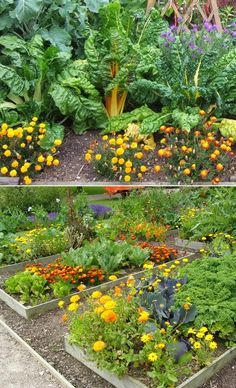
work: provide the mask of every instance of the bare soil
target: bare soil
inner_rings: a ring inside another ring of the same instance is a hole
[[[85,152],[89,149],[91,144],[95,142],[101,142],[101,136],[98,130],[90,131],[82,135],[77,135],[72,131],[67,131],[65,137],[64,141],[58,152],[58,157],[60,160],[60,166],[53,168],[48,168],[36,177],[33,184],[40,185],[44,185],[49,183],[54,184],[69,184],[71,181],[75,186],[77,181],[80,184],[93,184],[97,182],[106,182],[106,179],[98,175],[91,165],[84,161]],[[156,152],[154,152],[147,163],[148,168],[148,172],[144,174],[142,182],[160,185],[168,185],[170,181],[169,177],[162,171],[158,173],[155,173],[153,167],[157,164],[163,164],[163,161],[158,157]],[[234,175],[235,167],[233,162],[231,167],[225,174],[221,180],[225,182],[229,182],[230,176]],[[114,178],[114,183],[120,183]],[[204,182],[200,183],[204,185]]]

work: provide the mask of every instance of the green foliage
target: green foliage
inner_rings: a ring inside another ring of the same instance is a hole
[[[196,327],[207,326],[214,333],[218,333],[221,338],[231,341],[236,341],[235,329],[236,319],[236,266],[235,253],[218,258],[214,257],[206,257],[194,261],[182,270],[181,274],[187,275],[188,281],[186,285],[182,286],[176,297],[176,305],[180,305],[185,302],[187,297],[191,297],[191,302],[197,307],[197,316],[195,322]]]
[[[60,50],[53,46],[46,48],[43,40],[40,35],[35,35],[29,42],[13,35],[3,35],[0,39],[0,46],[2,46],[0,57],[0,83],[1,87],[0,100],[0,112],[2,120],[12,120],[7,123],[14,124],[26,121],[29,116],[38,115],[42,112],[45,114],[45,118],[51,119],[56,113],[50,97],[48,91],[52,81],[68,62],[70,55],[59,51]],[[49,142],[50,132],[45,142]]]
[[[138,247],[134,247],[126,242],[119,243],[104,239],[100,241],[95,241],[80,248],[76,250],[70,250],[69,253],[63,254],[63,261],[66,265],[81,266],[87,268],[94,266],[96,266],[103,269],[107,274],[111,274],[116,271],[124,267],[128,267],[133,266],[138,267],[142,266],[144,262],[148,260],[150,254],[148,249],[142,249]]]
[[[217,232],[228,233],[236,237],[235,222],[235,198],[236,192],[234,188],[223,188],[212,190],[213,195],[208,198],[205,206],[200,206],[200,209],[196,209],[192,215],[188,208],[183,214],[180,230],[180,236],[184,238],[190,238],[193,240],[200,240],[204,236]]]
[[[55,283],[51,284],[51,287],[53,291],[53,295],[57,298],[60,298],[69,295],[71,291],[72,287],[72,285],[67,282],[63,281],[56,281]]]
[[[47,287],[47,281],[41,277],[31,273],[27,272],[20,272],[6,280],[5,284],[5,288],[8,293],[13,294],[18,294],[20,298],[20,302],[24,304],[28,304],[35,305],[41,302],[45,302],[48,298],[48,291],[49,287]]]
[[[220,124],[220,126],[219,128],[222,135],[223,136],[227,138],[229,137],[233,137],[234,140],[236,140],[236,120],[228,119],[223,119]]]

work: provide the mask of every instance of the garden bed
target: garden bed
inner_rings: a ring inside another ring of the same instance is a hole
[[[99,131],[95,130],[79,136],[70,131],[67,133],[64,141],[58,152],[58,156],[60,160],[60,165],[55,169],[48,169],[38,175],[34,183],[37,185],[48,184],[58,185],[72,182],[75,184],[91,184],[93,182],[109,186],[116,183],[117,185],[117,180],[109,181],[98,176],[91,166],[86,163],[84,159],[84,156],[91,143],[95,143],[97,141],[101,142],[101,136]],[[142,181],[149,185],[172,186],[178,185],[171,183],[169,177],[162,171],[157,174],[153,169],[156,164],[162,164],[163,162],[160,157],[158,157],[155,151],[147,164],[149,171],[145,173]],[[222,185],[228,184],[231,180],[231,176],[235,176],[235,166],[233,161],[231,168],[226,171],[222,179]],[[212,183],[207,181],[203,181],[199,182],[195,182],[192,184],[198,186],[201,185],[212,185]],[[132,182],[132,185],[140,185],[140,182]],[[78,146],[80,150],[78,154]],[[125,185],[124,181],[121,185]]]
[[[74,293],[62,298],[56,298],[43,303],[41,303],[35,306],[26,306],[21,303],[15,298],[10,295],[2,289],[0,289],[0,299],[6,303],[10,307],[20,315],[25,318],[29,319],[46,312],[54,309],[57,307],[59,300],[63,299],[66,303],[69,301],[71,296],[80,294],[79,295],[83,298],[89,295],[93,292],[98,290],[103,291],[107,290],[123,282],[128,280],[130,274],[119,278],[116,280],[106,282],[102,284],[92,287],[80,292]],[[143,270],[132,274],[134,278],[138,279],[142,277],[148,270]],[[188,253],[190,254],[183,256],[189,259],[189,262],[195,259],[196,255],[193,253]],[[165,263],[168,267],[174,263],[174,261],[170,261]],[[179,260],[183,259],[181,257],[177,259]]]
[[[96,373],[117,388],[134,388],[138,387],[143,388],[148,388],[148,386],[144,384],[130,376],[126,376],[122,378],[118,378],[116,375],[112,374],[107,371],[103,370],[97,368],[96,363],[88,360],[85,353],[77,346],[69,343],[68,339],[65,337],[65,348],[68,353],[94,372]],[[216,372],[220,370],[236,358],[236,346],[225,352],[220,356],[213,361],[210,365],[204,368],[185,381],[176,387],[178,388],[197,388],[206,383]]]

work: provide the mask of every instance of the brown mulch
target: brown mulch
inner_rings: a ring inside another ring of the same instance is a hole
[[[91,165],[84,161],[84,155],[89,148],[91,143],[98,141],[101,141],[101,136],[98,130],[90,131],[82,135],[77,135],[72,131],[67,131],[65,137],[64,141],[58,152],[58,157],[60,160],[60,166],[52,168],[48,168],[36,177],[34,181],[35,184],[47,184],[47,182],[56,183],[58,182],[63,183],[63,182],[67,183],[71,182],[80,184],[84,184],[100,182],[106,182],[107,180],[96,173],[93,169]],[[156,174],[153,170],[153,166],[157,164],[163,164],[163,161],[158,157],[156,152],[150,156],[150,160],[146,163],[149,168],[148,172],[144,174],[142,182],[148,183],[148,182],[165,185],[165,184],[169,184],[170,180],[168,176],[162,171]],[[234,175],[235,167],[233,162],[231,169],[227,171],[222,179],[225,182],[229,182],[230,175]],[[117,182],[114,178],[114,182]]]

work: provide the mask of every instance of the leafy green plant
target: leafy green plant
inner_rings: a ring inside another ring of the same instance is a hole
[[[72,285],[69,283],[65,281],[56,281],[55,283],[51,284],[51,287],[53,291],[53,295],[57,298],[61,298],[61,297],[69,295],[72,288]]]
[[[6,291],[12,294],[18,294],[20,298],[21,303],[26,304],[30,304],[35,305],[41,302],[45,302],[48,298],[48,293],[49,287],[47,287],[47,281],[41,277],[31,273],[27,272],[20,272],[6,280],[5,287]]]
[[[95,241],[80,248],[76,250],[70,250],[70,252],[62,255],[63,261],[66,265],[82,266],[88,268],[92,266],[96,266],[103,269],[106,273],[110,274],[126,266],[142,266],[143,263],[148,260],[150,253],[148,249],[142,249],[138,247],[134,247],[126,242],[119,243],[104,239],[101,239],[101,241]]]
[[[48,92],[50,85],[57,75],[65,66],[68,62],[70,55],[59,51],[60,50],[53,46],[46,48],[43,40],[40,35],[33,36],[31,40],[27,41],[15,35],[4,35],[0,37],[0,45],[2,48],[0,56],[0,83],[1,87],[0,100],[0,110],[2,120],[12,124],[22,122],[29,114],[38,116],[41,112],[48,113],[47,118],[51,118],[55,113],[55,106]]]
[[[196,327],[200,327],[205,324],[213,333],[218,333],[220,337],[229,341],[236,341],[235,331],[236,303],[236,276],[235,278],[236,268],[235,253],[221,257],[205,257],[202,259],[196,260],[181,270],[181,274],[187,276],[188,282],[182,286],[176,297],[176,306],[179,306],[186,301],[186,298],[190,297],[192,302],[196,307],[198,313],[195,322]]]

